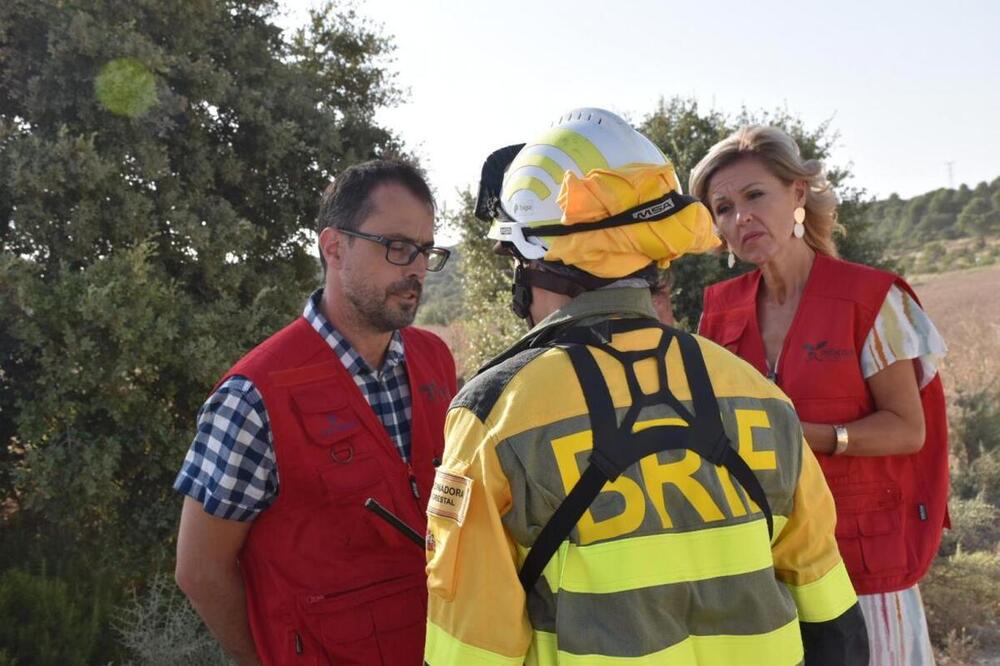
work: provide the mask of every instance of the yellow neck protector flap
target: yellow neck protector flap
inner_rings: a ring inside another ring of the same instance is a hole
[[[662,268],[669,266],[670,262],[685,254],[706,252],[719,246],[720,242],[713,232],[710,213],[701,202],[696,202],[663,219],[637,222],[625,225],[546,238],[549,249],[543,259],[572,265],[599,277],[610,278],[627,276],[654,261]],[[594,169],[581,179],[569,170],[565,175],[557,201],[564,212],[560,224],[567,226],[597,222],[657,199],[680,189],[673,167],[669,164],[628,166],[614,170]]]

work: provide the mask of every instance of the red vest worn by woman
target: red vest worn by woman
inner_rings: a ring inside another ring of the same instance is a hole
[[[226,375],[243,375],[252,380],[262,396],[269,419],[279,479],[279,491],[275,501],[254,520],[239,558],[246,591],[249,623],[259,655],[265,666],[292,664],[422,664],[426,616],[425,556],[423,550],[362,507],[371,496],[422,534],[426,530],[425,509],[434,473],[433,460],[442,456],[444,415],[456,390],[454,361],[443,342],[432,334],[412,328],[402,330],[412,403],[412,437],[411,464],[404,463],[381,423],[327,342],[301,317],[242,358]]]
[[[834,497],[838,514],[836,533],[840,550],[858,594],[896,591],[912,586],[926,573],[936,553],[943,527],[949,526],[947,500],[949,486],[947,424],[944,395],[938,375],[920,391],[926,427],[924,447],[915,454],[873,457],[817,455]],[[876,407],[859,365],[863,347],[891,285],[895,284],[917,298],[907,283],[893,274],[817,254],[800,302],[780,354],[776,382],[792,400],[801,421],[843,425],[872,413]],[[768,372],[758,323],[756,301],[761,275],[759,270],[706,288],[700,333],[748,361],[762,373]]]

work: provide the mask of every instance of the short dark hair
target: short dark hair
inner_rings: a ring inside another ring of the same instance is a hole
[[[318,231],[330,227],[356,231],[372,211],[370,195],[380,184],[395,183],[405,188],[417,198],[436,210],[434,198],[420,170],[412,164],[396,160],[371,160],[346,169],[334,179],[322,194],[318,216]]]
[[[651,293],[654,294],[661,292],[670,293],[674,285],[674,280],[673,275],[669,268],[665,269],[657,269],[656,278],[655,282],[651,283],[650,288]]]

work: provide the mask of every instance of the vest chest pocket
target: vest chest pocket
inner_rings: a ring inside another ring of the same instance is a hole
[[[346,547],[360,549],[408,546],[404,538],[393,527],[363,507],[367,498],[373,498],[390,511],[398,514],[381,466],[376,458],[370,457],[355,458],[348,462],[325,465],[319,471],[320,478],[328,497],[332,520],[344,534]]]
[[[714,326],[711,334],[707,336],[718,344],[734,354],[738,354],[738,350],[745,330],[747,325],[747,320],[745,318],[736,320],[728,320]]]
[[[905,571],[907,564],[907,552],[901,524],[902,495],[899,487],[890,483],[838,484],[833,490],[837,511],[836,537],[846,566],[852,575],[885,575]]]
[[[391,527],[365,509],[363,504],[370,496],[390,511],[396,511],[386,478],[386,473],[376,455],[376,448],[351,407],[340,384],[333,382],[322,382],[293,388],[291,392],[292,402],[306,435],[307,444],[325,450],[325,455],[315,463],[319,481],[328,499],[328,542],[353,549],[383,548],[387,546],[405,546],[404,538]]]
[[[354,456],[353,447],[346,441],[361,430],[360,421],[350,408],[340,386],[332,383],[309,384],[296,388],[291,393],[293,404],[296,412],[311,444],[330,449],[330,455],[337,462],[342,462]]]

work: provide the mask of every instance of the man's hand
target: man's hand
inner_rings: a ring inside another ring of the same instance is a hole
[[[199,503],[190,497],[184,497],[177,547],[177,561],[175,576],[177,583],[225,651],[241,666],[259,666],[260,662],[249,630],[243,581],[238,566],[237,557],[252,523],[221,519],[207,514]]]

